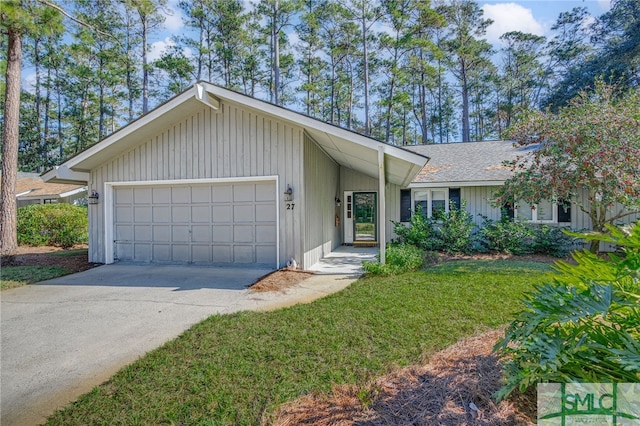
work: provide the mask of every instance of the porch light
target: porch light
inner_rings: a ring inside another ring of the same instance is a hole
[[[335,199],[336,206],[339,207],[341,206],[341,201],[337,196]]]
[[[287,189],[284,193],[284,200],[287,201],[293,201],[293,191],[290,185],[287,185]]]
[[[89,204],[93,205],[98,204],[99,199],[99,195],[97,191],[96,190],[92,190],[90,195],[88,197],[88,204]]]

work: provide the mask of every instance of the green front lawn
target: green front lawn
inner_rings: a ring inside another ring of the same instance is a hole
[[[361,279],[345,290],[312,303],[265,313],[249,312],[211,317],[118,373],[113,378],[50,418],[48,424],[72,425],[99,424],[259,424],[270,415],[279,404],[312,392],[331,392],[332,385],[350,383],[360,385],[395,368],[423,361],[429,356],[463,338],[506,323],[520,306],[519,299],[539,281],[549,266],[531,262],[514,262],[468,261],[443,264],[424,272],[410,273],[398,276]]]
[[[71,271],[63,267],[53,266],[2,266],[0,273],[0,290],[3,290],[54,278],[69,274]]]

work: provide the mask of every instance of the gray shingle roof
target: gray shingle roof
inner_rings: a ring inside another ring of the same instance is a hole
[[[441,183],[450,182],[454,183],[492,181],[503,181],[513,175],[507,166],[502,165],[503,161],[515,159],[519,155],[527,153],[527,148],[516,148],[511,141],[484,141],[480,142],[472,142],[407,146],[405,148],[414,152],[430,157],[430,162],[417,174],[412,183]]]

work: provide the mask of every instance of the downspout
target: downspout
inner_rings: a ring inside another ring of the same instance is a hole
[[[386,264],[386,231],[385,227],[386,223],[386,213],[385,188],[386,186],[384,160],[384,146],[380,145],[378,147],[378,170],[379,180],[378,203],[379,204],[378,209],[379,213],[378,218],[379,223],[378,228],[379,242],[380,264]]]

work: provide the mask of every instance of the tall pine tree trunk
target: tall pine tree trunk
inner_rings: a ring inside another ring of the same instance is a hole
[[[19,122],[22,46],[22,34],[14,29],[9,27],[8,34],[7,65],[6,76],[3,144],[2,153],[2,168],[0,206],[0,254],[13,254],[17,249],[17,218],[16,185],[18,158]]]

